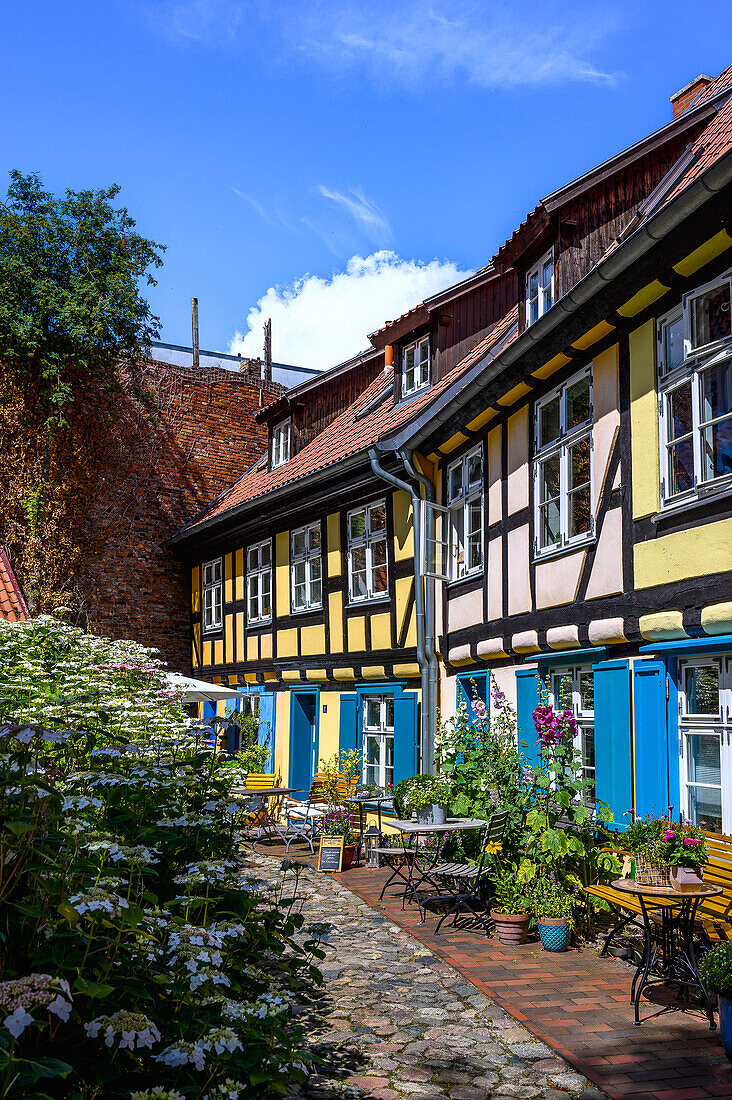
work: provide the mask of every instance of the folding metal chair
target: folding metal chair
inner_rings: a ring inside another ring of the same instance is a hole
[[[445,880],[445,891],[428,897],[418,901],[420,909],[420,918],[423,922],[426,917],[426,904],[431,901],[449,899],[452,903],[449,909],[441,916],[435,929],[435,936],[439,933],[441,927],[448,916],[453,916],[452,926],[456,925],[459,912],[469,911],[488,934],[492,931],[492,923],[481,903],[481,892],[490,868],[487,858],[487,847],[491,844],[501,844],[508,818],[508,811],[502,811],[491,816],[483,834],[480,859],[477,865],[462,863],[441,863],[430,870],[430,878],[438,877]],[[475,904],[482,907],[476,909]]]

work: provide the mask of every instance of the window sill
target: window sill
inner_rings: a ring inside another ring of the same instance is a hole
[[[549,550],[535,551],[533,558],[534,565],[535,564],[565,556],[577,550],[585,549],[596,542],[596,537],[593,533],[592,535],[567,545]]]
[[[484,577],[484,569],[482,567],[460,577],[447,580],[448,590],[458,589],[462,586],[467,586],[473,584],[476,580],[479,581]]]
[[[255,629],[272,625],[272,618],[256,620],[247,620],[247,629]]]
[[[224,629],[223,624],[219,626],[204,628],[202,633],[204,638],[217,635],[223,635]]]
[[[347,605],[348,609],[356,609],[362,607],[367,607],[373,605],[380,605],[389,602],[390,598],[389,592],[385,594],[377,597],[366,598],[359,600],[349,600]]]
[[[323,610],[323,603],[305,608],[291,608],[290,614],[290,618],[304,618],[312,614],[322,614]]]
[[[696,490],[694,496],[662,506],[659,512],[649,518],[655,524],[674,517],[697,510],[706,504],[723,500],[732,496],[732,475],[718,484],[708,489],[703,489]]]

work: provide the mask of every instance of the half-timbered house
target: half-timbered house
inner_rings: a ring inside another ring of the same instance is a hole
[[[732,831],[732,203],[732,68],[715,80],[700,78],[676,97],[671,123],[543,200],[483,270],[371,334],[371,350],[290,392],[261,414],[270,431],[269,452],[174,540],[191,565],[194,673],[238,684],[247,706],[259,705],[273,734],[273,764],[292,785],[306,790],[320,759],[344,747],[364,752],[364,780],[384,785],[432,767],[436,716],[477,692],[489,702],[488,673],[515,704],[528,755],[534,753],[532,715],[542,680],[556,703],[575,709],[584,769],[620,823],[631,805],[642,811],[673,806],[719,830]]]

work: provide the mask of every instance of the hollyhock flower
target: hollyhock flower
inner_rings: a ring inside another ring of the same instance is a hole
[[[703,843],[703,840],[701,838],[691,837],[685,837],[683,840],[683,846],[689,848],[693,848]]]
[[[676,839],[676,832],[672,830],[667,830],[662,837],[663,841],[668,842]]]

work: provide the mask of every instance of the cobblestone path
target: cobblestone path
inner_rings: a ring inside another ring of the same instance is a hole
[[[316,1014],[307,1016],[308,1044],[326,1063],[319,1074],[312,1075],[297,1095],[308,1100],[356,1100],[521,1100],[604,1100],[605,1096],[430,950],[329,876],[306,868],[298,881],[306,923],[321,921],[334,926],[326,941],[326,959],[319,964],[326,980]],[[253,873],[264,879],[280,878],[280,861],[252,854],[249,862]]]

